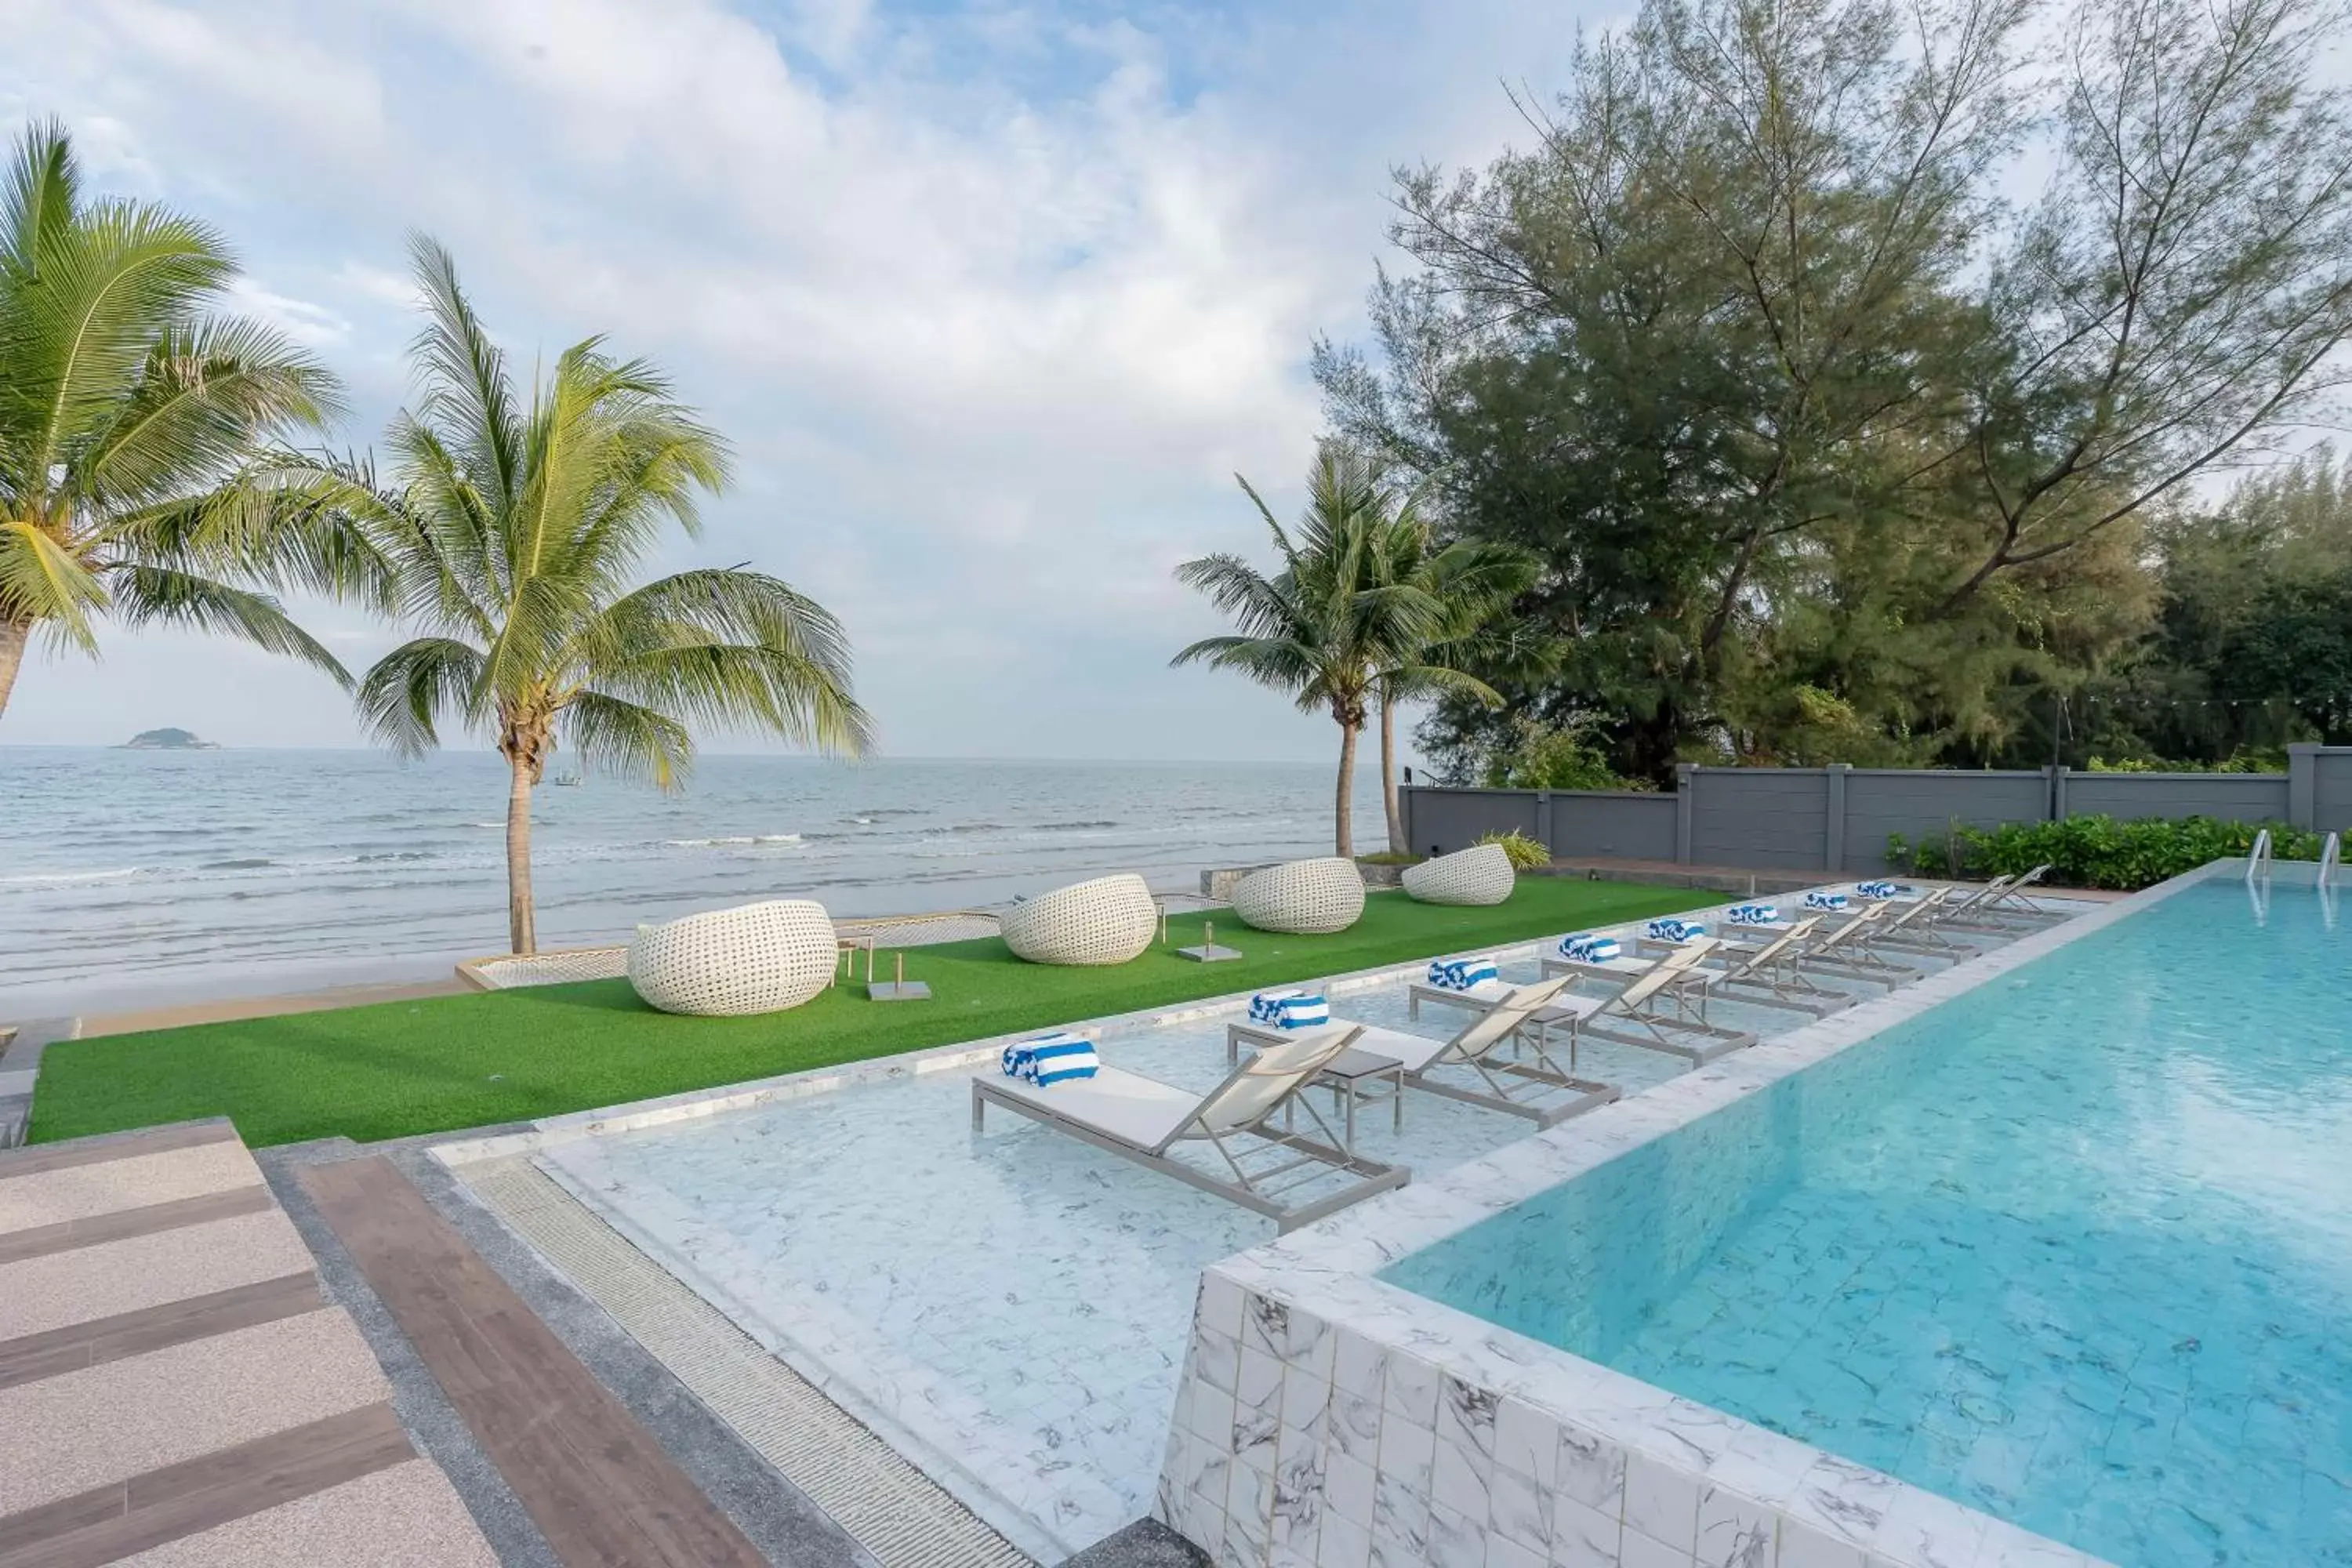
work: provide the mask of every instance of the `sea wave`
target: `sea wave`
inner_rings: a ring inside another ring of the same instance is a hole
[[[99,870],[83,870],[43,873],[27,873],[0,877],[0,886],[26,886],[30,887],[75,885],[124,879],[139,876],[150,869],[142,866]]]
[[[661,842],[668,847],[687,848],[744,847],[764,844],[788,844],[803,842],[803,836],[796,833],[785,834],[742,835],[703,837],[666,839]]]
[[[277,867],[279,863],[273,859],[266,858],[240,858],[201,863],[196,869],[202,871],[258,869]]]

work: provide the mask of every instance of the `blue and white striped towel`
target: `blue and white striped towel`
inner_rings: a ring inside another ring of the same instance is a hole
[[[1603,963],[1622,956],[1622,946],[1616,939],[1606,934],[1581,932],[1564,936],[1559,944],[1560,956],[1573,961],[1591,963]]]
[[[1021,1042],[1019,1047],[1027,1053],[1026,1066],[1021,1076],[1042,1088],[1064,1081],[1093,1078],[1099,1067],[1095,1043],[1083,1036],[1061,1032]]]
[[[1858,883],[1855,889],[1856,894],[1864,899],[1874,900],[1885,900],[1897,898],[1908,890],[1905,886],[1890,880],[1875,880]]]
[[[1706,928],[1704,922],[1670,917],[1649,921],[1645,934],[1650,940],[1670,942],[1678,943],[1689,942],[1706,934]]]
[[[1448,960],[1433,961],[1429,966],[1427,982],[1430,985],[1454,991],[1466,992],[1484,981],[1498,979],[1498,969],[1492,955],[1478,955]]]
[[[1768,925],[1779,921],[1780,915],[1776,906],[1767,903],[1745,903],[1733,906],[1727,912],[1727,923],[1737,926]]]
[[[1249,1016],[1252,1022],[1289,1029],[1320,1026],[1331,1021],[1328,1001],[1324,994],[1295,989],[1255,994],[1249,1006]]]
[[[1804,908],[1836,912],[1846,911],[1850,901],[1844,893],[1815,891],[1807,892],[1804,899]]]

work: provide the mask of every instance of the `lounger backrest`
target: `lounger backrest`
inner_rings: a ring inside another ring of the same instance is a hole
[[[2008,889],[2013,879],[2008,876],[2000,876],[1994,879],[1956,904],[1948,905],[1944,912],[1944,918],[1963,914],[2000,896]]]
[[[1483,1016],[1475,1019],[1447,1044],[1439,1060],[1475,1060],[1513,1034],[1572,983],[1573,976],[1563,976],[1515,987]]]
[[[1817,915],[1797,921],[1773,941],[1747,958],[1730,972],[1734,977],[1744,976],[1772,963],[1791,947],[1802,942],[1822,919]]]
[[[1602,1012],[1630,1013],[1692,967],[1707,952],[1720,944],[1717,938],[1700,938],[1678,947],[1656,962],[1603,1005]]]
[[[1881,902],[1864,906],[1843,923],[1828,933],[1812,950],[1814,955],[1834,952],[1874,925],[1884,916],[1887,906]]]
[[[1902,908],[1887,919],[1879,935],[1883,936],[1900,930],[1916,921],[1923,918],[1943,902],[1948,896],[1948,889],[1936,889],[1926,891],[1916,900]]]
[[[1318,1031],[1317,1037],[1265,1047],[1244,1063],[1203,1100],[1193,1121],[1214,1134],[1249,1126],[1262,1120],[1338,1057],[1363,1032],[1360,1026],[1334,1031]]]

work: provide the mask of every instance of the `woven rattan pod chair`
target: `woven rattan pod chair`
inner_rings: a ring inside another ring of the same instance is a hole
[[[1235,915],[1245,924],[1262,931],[1284,933],[1330,933],[1347,930],[1362,915],[1366,895],[1363,881],[1352,859],[1324,857],[1266,867],[1249,873],[1233,889],[1232,902]]]
[[[1000,928],[1006,943],[1017,956],[1033,963],[1064,965],[1106,965],[1128,963],[1148,949],[1155,936],[1159,916],[1156,902],[1140,875],[1126,873],[1083,882],[1014,904],[1000,917]]]
[[[1500,904],[1508,899],[1515,886],[1515,873],[1507,852],[1498,845],[1486,843],[1405,868],[1400,881],[1408,894],[1416,900],[1438,904],[1479,906]]]
[[[805,900],[778,900],[688,916],[672,921],[640,926],[628,950],[627,974],[637,994],[650,1005],[664,1012],[709,1016],[737,1016],[772,1012],[800,1005],[825,989],[834,977],[838,953],[833,924],[823,905]]]

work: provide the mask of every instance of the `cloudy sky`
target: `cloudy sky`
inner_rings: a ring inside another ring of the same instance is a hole
[[[358,411],[341,440],[365,446],[404,395],[403,233],[423,226],[454,249],[478,306],[524,363],[593,331],[664,364],[739,449],[738,484],[659,564],[752,562],[810,589],[848,623],[887,750],[900,756],[1324,757],[1331,731],[1227,676],[1165,668],[1171,651],[1218,626],[1169,576],[1178,560],[1213,549],[1261,550],[1262,533],[1230,476],[1244,471],[1287,513],[1319,419],[1305,362],[1313,334],[1359,335],[1394,163],[1486,160],[1519,130],[1501,81],[1557,85],[1579,10],[1529,0],[1287,0],[1118,5],[1102,0],[0,0],[0,112],[65,119],[100,189],[169,201],[224,227],[247,264],[241,306],[295,330],[348,379]],[[167,723],[243,746],[362,744],[341,694],[315,675],[217,641],[113,634],[102,664],[58,658],[27,664],[0,742],[110,742]],[[320,605],[305,616],[355,666],[390,644],[383,629]]]

